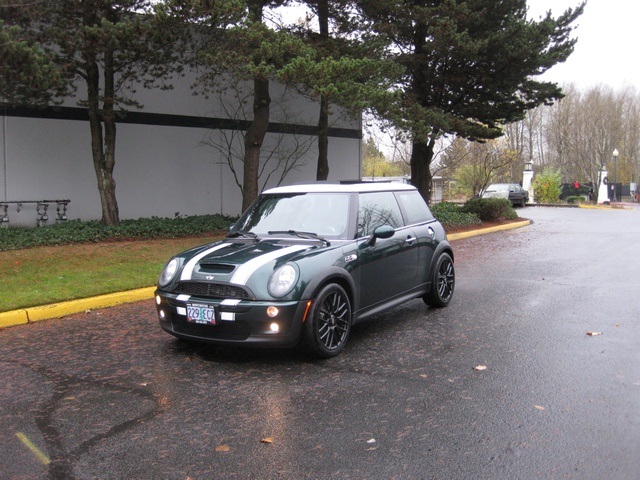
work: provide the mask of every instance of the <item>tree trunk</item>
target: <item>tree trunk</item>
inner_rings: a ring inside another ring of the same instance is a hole
[[[328,153],[329,109],[329,97],[323,94],[320,99],[320,111],[318,123],[318,156],[316,180],[321,181],[327,180],[329,172]],[[329,42],[329,17],[328,0],[317,0],[317,6],[320,36],[323,43]]]
[[[254,78],[254,89],[253,120],[247,131],[245,139],[245,148],[243,182],[243,194],[242,211],[246,210],[258,195],[258,179],[260,155],[261,147],[268,129],[270,109],[269,80],[261,78]]]
[[[429,142],[414,141],[412,151],[410,163],[411,167],[411,182],[418,190],[427,203],[430,203],[432,178],[430,167],[433,157],[433,152],[435,141],[433,137]]]
[[[326,95],[322,95],[320,101],[320,112],[318,124],[318,156],[316,180],[323,181],[327,180],[329,172],[328,155],[328,146],[329,140],[328,136],[329,128],[329,100]]]
[[[102,223],[106,225],[119,225],[119,213],[115,190],[116,185],[113,176],[115,160],[116,127],[113,106],[113,62],[105,61],[105,99],[104,112],[100,111],[99,69],[94,57],[89,52],[87,62],[88,110],[91,135],[92,154],[97,180],[102,210]]]

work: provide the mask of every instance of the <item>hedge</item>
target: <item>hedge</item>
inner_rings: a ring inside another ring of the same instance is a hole
[[[117,226],[106,226],[98,221],[91,221],[83,222],[75,220],[35,228],[27,227],[16,227],[0,228],[0,251],[40,246],[48,246],[77,243],[86,243],[117,240],[138,239],[173,238],[198,235],[227,230],[236,218],[219,215],[203,215],[199,216],[168,218],[160,218],[156,217],[133,220],[124,220]]]
[[[476,215],[482,221],[487,221],[506,220],[517,219],[518,215],[513,208],[511,202],[507,199],[489,198],[485,199],[475,197],[466,202],[462,208],[463,212]]]

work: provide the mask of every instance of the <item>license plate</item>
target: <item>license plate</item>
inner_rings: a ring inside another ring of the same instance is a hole
[[[216,325],[216,311],[214,307],[202,304],[187,304],[187,320],[194,323]]]

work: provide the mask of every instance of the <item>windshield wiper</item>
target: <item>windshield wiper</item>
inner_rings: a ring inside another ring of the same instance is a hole
[[[227,236],[227,238],[237,238],[239,237],[246,238],[258,241],[260,240],[258,236],[258,235],[253,232],[248,232],[237,230],[239,231],[230,232]]]
[[[327,245],[331,245],[329,241],[315,233],[311,232],[307,232],[292,230],[281,230],[277,231],[268,231],[267,233],[270,235],[286,234],[296,236],[300,238],[317,240],[321,241]]]

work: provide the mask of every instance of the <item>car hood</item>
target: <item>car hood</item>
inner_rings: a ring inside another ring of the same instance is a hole
[[[184,261],[179,277],[179,281],[218,281],[246,285],[250,277],[260,269],[269,265],[271,272],[276,264],[279,265],[291,260],[306,251],[319,248],[318,243],[299,243],[285,242],[281,240],[264,240],[259,242],[222,241],[185,252]]]

